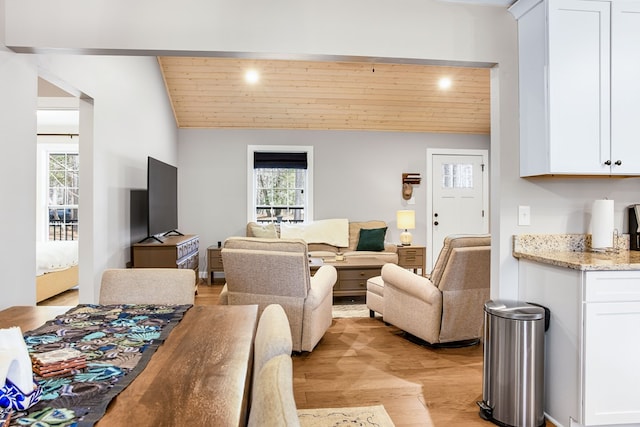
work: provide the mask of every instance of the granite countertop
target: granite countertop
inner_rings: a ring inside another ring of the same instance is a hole
[[[629,235],[621,235],[616,239],[614,248],[605,252],[594,252],[591,248],[591,236],[578,234],[554,235],[549,235],[519,235],[513,236],[513,257],[520,259],[524,259],[557,266],[586,271],[606,270],[610,271],[623,270],[640,270],[640,251],[629,251]]]

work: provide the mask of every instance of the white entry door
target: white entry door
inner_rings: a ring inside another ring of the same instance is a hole
[[[488,209],[488,150],[427,150],[428,175],[431,183],[427,189],[428,194],[427,213],[427,242],[428,247],[427,268],[430,272],[440,252],[445,237],[452,234],[479,234],[488,233],[489,216]]]

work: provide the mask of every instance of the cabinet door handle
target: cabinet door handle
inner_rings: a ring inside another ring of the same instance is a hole
[[[610,166],[611,164],[611,160],[608,160],[604,162],[605,165]]]
[[[623,163],[622,162],[621,160],[617,160],[615,163],[615,165],[619,166]]]

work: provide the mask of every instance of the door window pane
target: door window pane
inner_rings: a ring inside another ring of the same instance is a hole
[[[442,188],[456,188],[460,189],[469,188],[469,189],[473,188],[473,164],[451,163],[453,164],[442,164]]]

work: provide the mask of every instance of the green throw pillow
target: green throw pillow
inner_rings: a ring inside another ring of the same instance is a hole
[[[359,251],[384,251],[384,241],[387,227],[382,228],[372,229],[361,229],[360,231],[358,243],[356,250]]]

